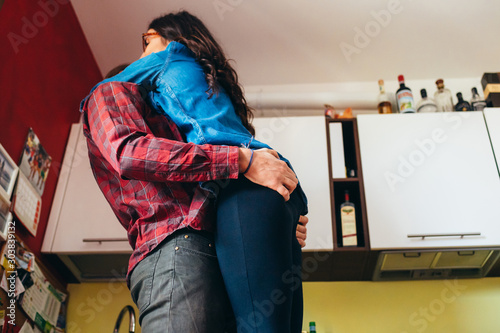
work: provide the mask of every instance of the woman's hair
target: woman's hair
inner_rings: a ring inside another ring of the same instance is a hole
[[[207,91],[209,98],[218,93],[221,86],[229,96],[237,114],[240,118],[243,124],[249,131],[253,135],[255,135],[255,130],[251,123],[253,116],[253,110],[248,106],[241,87],[238,81],[238,77],[236,72],[230,64],[221,47],[215,40],[212,35],[200,19],[185,11],[179,11],[181,12],[168,14],[155,19],[149,24],[149,29],[153,29],[159,33],[165,40],[180,42],[191,50],[195,55],[196,59],[203,69],[207,83],[209,87]]]

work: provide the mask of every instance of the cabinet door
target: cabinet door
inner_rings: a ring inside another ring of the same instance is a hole
[[[279,152],[290,161],[308,198],[309,210],[308,219],[309,217],[307,244],[304,250],[333,250],[333,241],[328,170],[325,121],[323,116],[310,116],[306,117],[289,117],[255,118],[253,122],[256,128],[256,139],[266,143]]]
[[[127,239],[126,230],[122,227],[99,188],[92,173],[89,160],[86,139],[83,134],[81,124],[74,124],[72,128],[58,184],[49,222],[48,230],[42,251],[61,254],[94,253],[127,253],[132,251]],[[52,236],[52,242],[47,238]]]
[[[500,108],[487,108],[483,110],[491,142],[493,149],[497,162],[497,167],[500,160]]]
[[[500,181],[482,111],[461,113],[446,112],[430,114],[358,115],[358,124],[362,164],[364,177],[370,240],[372,249],[409,248],[435,248],[479,246],[500,246]],[[419,235],[431,235],[431,237],[411,237]]]

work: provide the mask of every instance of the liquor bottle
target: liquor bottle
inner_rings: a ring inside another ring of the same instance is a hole
[[[438,112],[448,111],[452,111],[454,110],[454,106],[451,92],[449,89],[445,88],[443,79],[439,79],[436,81],[437,89],[437,90],[434,95],[434,99],[438,108]]]
[[[379,80],[378,82],[379,86],[379,90],[380,92],[377,99],[378,103],[378,113],[381,114],[385,114],[392,113],[392,105],[386,92],[385,89],[383,80]]]
[[[356,226],[355,207],[353,203],[349,201],[349,193],[346,189],[345,194],[345,202],[340,205],[340,215],[342,231],[342,246],[357,246],[357,235]]]
[[[401,87],[397,90],[396,95],[398,106],[398,111],[401,113],[415,113],[413,95],[411,91],[412,90],[407,87],[406,88],[404,81],[404,76],[399,74],[398,79],[400,86]]]
[[[481,111],[486,107],[486,103],[484,99],[482,99],[480,95],[478,93],[476,87],[474,87],[471,89],[472,93],[471,106],[474,111]]]
[[[471,106],[468,102],[463,100],[462,93],[458,91],[457,96],[458,102],[455,106],[455,110],[458,111],[470,111],[472,110]]]
[[[316,333],[316,326],[315,322],[310,322],[309,325],[309,333]]]
[[[427,94],[426,89],[421,89],[420,93],[422,98],[421,99],[417,104],[416,109],[417,107],[417,112],[420,113],[437,112],[437,106],[433,99],[427,97]]]

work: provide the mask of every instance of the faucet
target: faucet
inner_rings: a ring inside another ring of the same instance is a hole
[[[121,311],[117,319],[113,333],[118,333],[121,322],[124,315],[128,310],[129,313],[129,333],[134,333],[135,331],[135,312],[132,306],[128,305],[126,305]]]

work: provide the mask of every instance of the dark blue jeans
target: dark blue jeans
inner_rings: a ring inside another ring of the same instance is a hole
[[[139,322],[143,333],[177,333],[182,332],[203,333],[236,332],[234,318],[221,275],[218,263],[212,234],[188,229],[183,229],[177,231],[169,237],[135,267],[130,276],[130,288],[132,297],[139,310]]]
[[[233,180],[220,191],[217,200],[217,229],[215,239],[220,267],[237,322],[238,333],[300,333],[302,328],[303,304],[301,275],[301,249],[295,234],[299,213],[303,211],[303,204],[298,194],[292,193],[291,199],[287,202],[275,191],[255,184],[242,176],[237,180]]]

